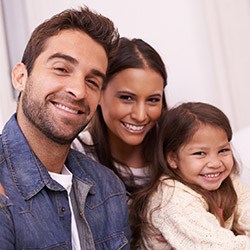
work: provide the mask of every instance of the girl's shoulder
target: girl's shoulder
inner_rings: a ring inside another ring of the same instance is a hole
[[[244,182],[242,180],[238,175],[233,174],[229,177],[231,177],[235,190],[237,194],[238,198],[243,195],[246,196],[244,195],[249,195],[250,197],[250,185],[248,185]]]
[[[160,179],[160,186],[165,189],[167,190],[167,187],[170,191],[172,189],[176,190],[176,192],[180,193],[185,192],[183,193],[187,193],[193,196],[200,197],[201,197],[201,195],[186,185],[181,182],[177,180],[174,180],[170,178],[167,176],[162,176]]]
[[[156,196],[153,198],[156,203],[157,200],[161,202],[166,203],[167,206],[171,206],[175,204],[179,204],[180,207],[185,207],[195,203],[197,204],[199,203],[203,208],[207,209],[207,204],[202,195],[198,193],[189,187],[180,182],[176,180],[171,179],[167,176],[163,176],[160,178],[160,182],[156,191],[154,195],[152,196]]]

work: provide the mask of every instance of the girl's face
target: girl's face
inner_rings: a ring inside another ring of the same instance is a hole
[[[186,144],[181,147],[177,155],[169,154],[167,159],[171,167],[176,169],[181,177],[188,182],[192,184],[195,184],[205,189],[210,191],[218,189],[223,181],[228,177],[231,172],[234,163],[231,148],[226,133],[223,129],[209,125],[201,125],[190,141]]]
[[[164,87],[164,81],[161,75],[150,69],[135,69],[131,68],[123,70],[119,73],[108,83],[107,88],[103,91],[100,104],[102,109],[103,116],[109,130],[109,135],[111,142],[114,141],[117,143],[124,143],[128,145],[139,145],[144,139],[149,130],[153,127],[160,116],[162,109],[162,103]]]

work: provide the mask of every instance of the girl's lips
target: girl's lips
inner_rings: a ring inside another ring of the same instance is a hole
[[[209,178],[214,178],[218,177],[221,173],[210,173],[208,174],[203,174],[202,176]]]
[[[205,180],[209,182],[214,182],[219,181],[222,175],[222,172],[215,172],[217,173],[212,173],[200,174],[200,178],[201,177]]]

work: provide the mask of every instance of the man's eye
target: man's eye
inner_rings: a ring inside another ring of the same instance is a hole
[[[53,69],[55,70],[62,73],[67,73],[67,70],[64,68],[60,67],[57,67]]]
[[[97,89],[101,88],[100,84],[96,81],[89,79],[87,81],[88,86],[91,86],[89,87]]]

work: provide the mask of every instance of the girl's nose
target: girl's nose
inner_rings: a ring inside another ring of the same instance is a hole
[[[207,164],[208,167],[214,168],[218,168],[218,167],[222,166],[222,162],[218,159],[214,159],[210,160]]]

